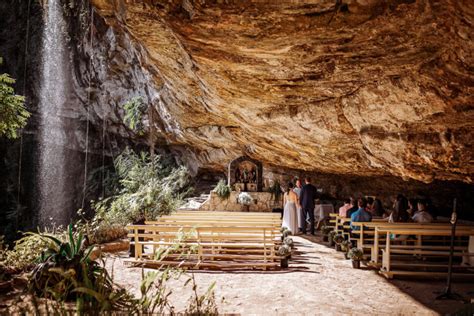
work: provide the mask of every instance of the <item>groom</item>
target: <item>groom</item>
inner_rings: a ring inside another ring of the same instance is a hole
[[[308,176],[305,179],[305,185],[302,187],[300,195],[300,203],[302,208],[303,214],[303,219],[308,218],[309,216],[310,224],[310,232],[313,236],[315,234],[314,215],[315,201],[318,195],[316,187],[311,184],[311,180]],[[305,234],[306,232],[306,225],[307,227],[306,221],[303,220],[302,233]]]

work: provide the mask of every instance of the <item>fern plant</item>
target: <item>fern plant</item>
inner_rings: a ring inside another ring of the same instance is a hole
[[[228,199],[231,193],[231,188],[229,185],[228,186],[224,180],[220,180],[216,186],[213,190],[222,200]]]
[[[144,112],[145,114],[146,106],[141,97],[134,97],[129,101],[123,104],[123,108],[125,112],[124,123],[132,130],[136,132],[140,135],[142,135],[144,131],[144,127],[142,123],[142,119]]]

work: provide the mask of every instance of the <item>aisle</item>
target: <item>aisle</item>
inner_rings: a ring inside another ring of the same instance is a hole
[[[353,270],[350,260],[344,260],[343,254],[316,242],[298,236],[294,237],[296,250],[290,263],[290,269],[283,271],[213,272],[196,272],[195,277],[200,289],[204,291],[211,282],[216,281],[216,299],[224,297],[225,301],[219,304],[221,313],[260,314],[304,314],[308,315],[323,314],[343,314],[360,315],[399,314],[436,315],[436,311],[422,304],[410,295],[420,295],[428,304],[433,304],[433,291],[442,288],[442,282],[430,282],[396,281],[392,283],[371,270]],[[121,259],[115,261],[115,280],[120,284],[135,289],[137,295],[141,270],[137,268],[123,268]],[[182,291],[182,281],[174,281],[169,285],[174,287],[173,301],[178,311],[185,306],[183,298],[189,296],[189,290]],[[455,308],[451,302],[434,303],[433,307],[439,311],[446,311]]]

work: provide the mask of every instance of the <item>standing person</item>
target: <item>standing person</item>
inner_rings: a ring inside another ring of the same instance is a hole
[[[288,227],[295,235],[298,230],[298,220],[297,213],[299,202],[297,194],[293,191],[294,187],[293,183],[290,182],[288,185],[288,188],[284,195],[284,209],[283,216],[282,227]]]
[[[316,187],[311,184],[311,179],[308,177],[305,178],[305,184],[302,188],[300,195],[300,202],[303,212],[302,234],[306,234],[306,224],[305,220],[307,216],[309,216],[310,224],[310,232],[313,236],[315,232],[314,215],[315,201],[318,195]]]
[[[298,218],[298,231],[301,232],[302,230],[303,222],[305,219],[303,215],[303,211],[301,207],[299,204],[297,212]],[[302,186],[301,181],[302,180],[298,179],[296,181],[296,186],[293,191],[297,194],[299,199],[301,198],[301,192]]]

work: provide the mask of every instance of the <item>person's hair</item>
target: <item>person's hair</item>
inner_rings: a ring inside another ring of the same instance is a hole
[[[425,206],[424,207],[424,211],[427,211],[427,208],[428,204],[426,200],[424,199],[419,199],[417,203],[419,205]],[[419,207],[418,208],[419,210]]]
[[[291,190],[292,189],[294,188],[294,184],[291,182],[288,183],[287,193],[289,193]]]
[[[305,182],[311,183],[309,182],[311,182],[311,178],[307,176],[306,178],[305,176]]]
[[[364,208],[367,206],[367,200],[363,197],[362,197],[358,199],[358,206]]]
[[[385,210],[381,201],[381,200],[376,198],[373,203],[374,207],[373,206],[374,212],[374,214],[377,216],[383,216],[383,215],[385,212]]]
[[[344,201],[345,204],[350,204],[351,203],[351,199],[350,198],[346,198]]]
[[[372,205],[374,203],[374,199],[371,197],[367,197],[367,203],[368,205]]]
[[[409,205],[411,205],[411,206],[415,212],[416,210],[417,212],[417,206],[418,200],[414,198],[412,198],[408,200]]]

